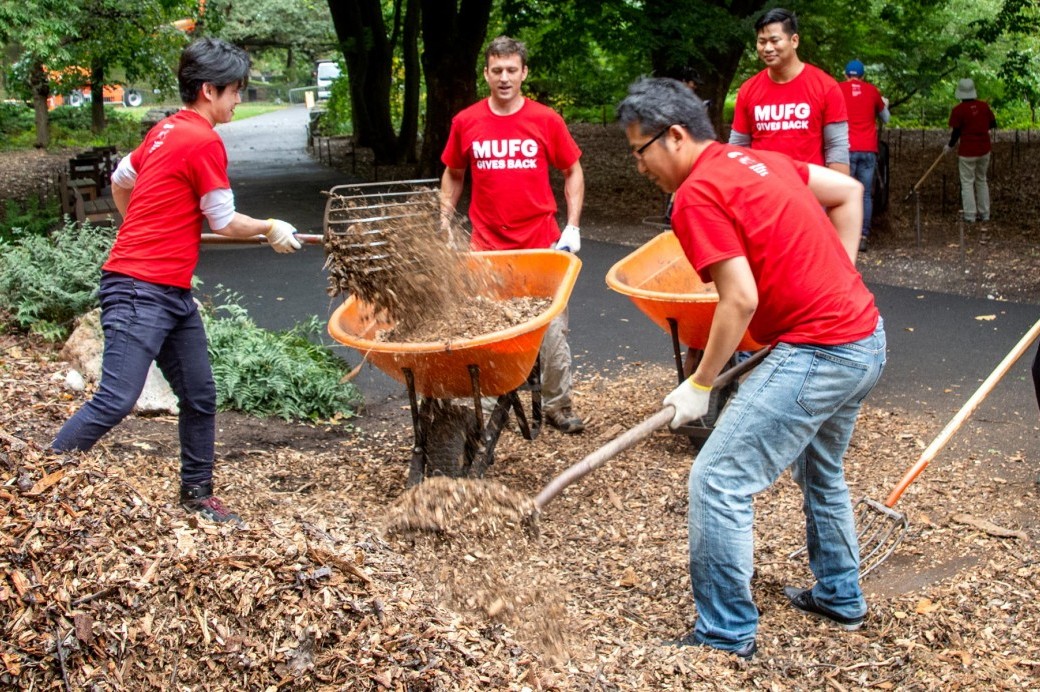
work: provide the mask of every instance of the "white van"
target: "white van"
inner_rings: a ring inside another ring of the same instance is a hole
[[[316,64],[316,73],[317,96],[319,100],[330,98],[330,87],[333,81],[340,76],[340,69],[338,63],[331,61],[321,61]]]

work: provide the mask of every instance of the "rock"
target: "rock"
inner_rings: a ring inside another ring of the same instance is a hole
[[[65,344],[61,352],[61,357],[88,382],[96,382],[100,379],[103,348],[103,334],[100,323],[100,308],[97,308],[78,319],[76,328]],[[177,399],[158,367],[152,363],[144,388],[133,410],[139,414],[177,414],[179,410]]]

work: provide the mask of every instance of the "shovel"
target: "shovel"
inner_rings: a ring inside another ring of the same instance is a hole
[[[611,441],[599,448],[565,470],[546,485],[534,500],[536,513],[541,512],[545,506],[566,488],[617,455],[650,436],[653,432],[669,423],[674,415],[674,409],[670,404]],[[713,383],[713,388],[722,388],[757,365],[768,355],[770,348],[763,348],[745,360],[720,374]]]
[[[908,470],[883,503],[864,497],[856,503],[856,523],[860,548],[861,578],[867,575],[892,555],[907,533],[909,525],[906,515],[893,509],[896,503],[908,487],[939,453],[949,440],[1014,364],[1034,342],[1040,334],[1040,320],[1033,325],[924,451],[914,465]],[[792,556],[804,551],[804,547],[795,552]]]
[[[904,197],[903,202],[906,202],[918,192],[920,187],[932,172],[943,159],[947,153],[944,149],[916,183],[911,188],[907,195]]]

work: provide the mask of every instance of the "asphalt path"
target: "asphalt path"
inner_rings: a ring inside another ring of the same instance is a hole
[[[1039,306],[983,300],[871,283],[885,322],[889,346],[888,363],[882,379],[867,400],[870,405],[934,418],[934,432],[939,431],[1040,316]],[[305,150],[307,111],[302,105],[217,127],[228,148],[231,178],[238,209],[252,216],[284,218],[303,232],[321,233],[326,190],[335,185],[362,181],[319,164]],[[206,246],[197,270],[203,294],[218,295],[218,287],[234,292],[258,325],[270,329],[287,329],[315,314],[326,322],[340,300],[327,296],[322,248],[312,245],[292,255],[280,255],[263,246]],[[608,289],[604,279],[610,267],[634,248],[584,239],[580,255],[583,265],[570,301],[571,343],[577,372],[616,372],[623,364],[637,362],[674,363],[670,338],[624,297]],[[1004,449],[1025,450],[1030,457],[1037,451],[1037,408],[1028,371],[1035,347],[1016,364],[978,410],[962,435],[981,434],[989,445],[996,439]],[[404,387],[372,366],[366,364],[355,381],[370,405],[396,400],[407,401]],[[355,365],[359,354],[324,337]],[[654,391],[646,396],[662,397],[667,393]]]

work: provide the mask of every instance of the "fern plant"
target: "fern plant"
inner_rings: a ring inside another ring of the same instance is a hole
[[[311,338],[323,332],[324,324],[315,316],[287,331],[273,332],[258,327],[248,315],[247,311],[233,299],[224,305],[202,311],[209,342],[209,353],[218,392],[218,409],[236,410],[259,416],[276,416],[286,419],[328,420],[337,417],[352,417],[361,403],[360,393],[353,384],[342,383],[342,378],[349,369],[348,364]]]
[[[114,230],[85,223],[80,225],[68,220],[50,236],[16,234],[11,241],[0,241],[0,311],[8,316],[8,324],[19,330],[38,334],[51,341],[65,339],[71,331],[75,318],[96,306],[101,267],[108,254],[115,236]]]

